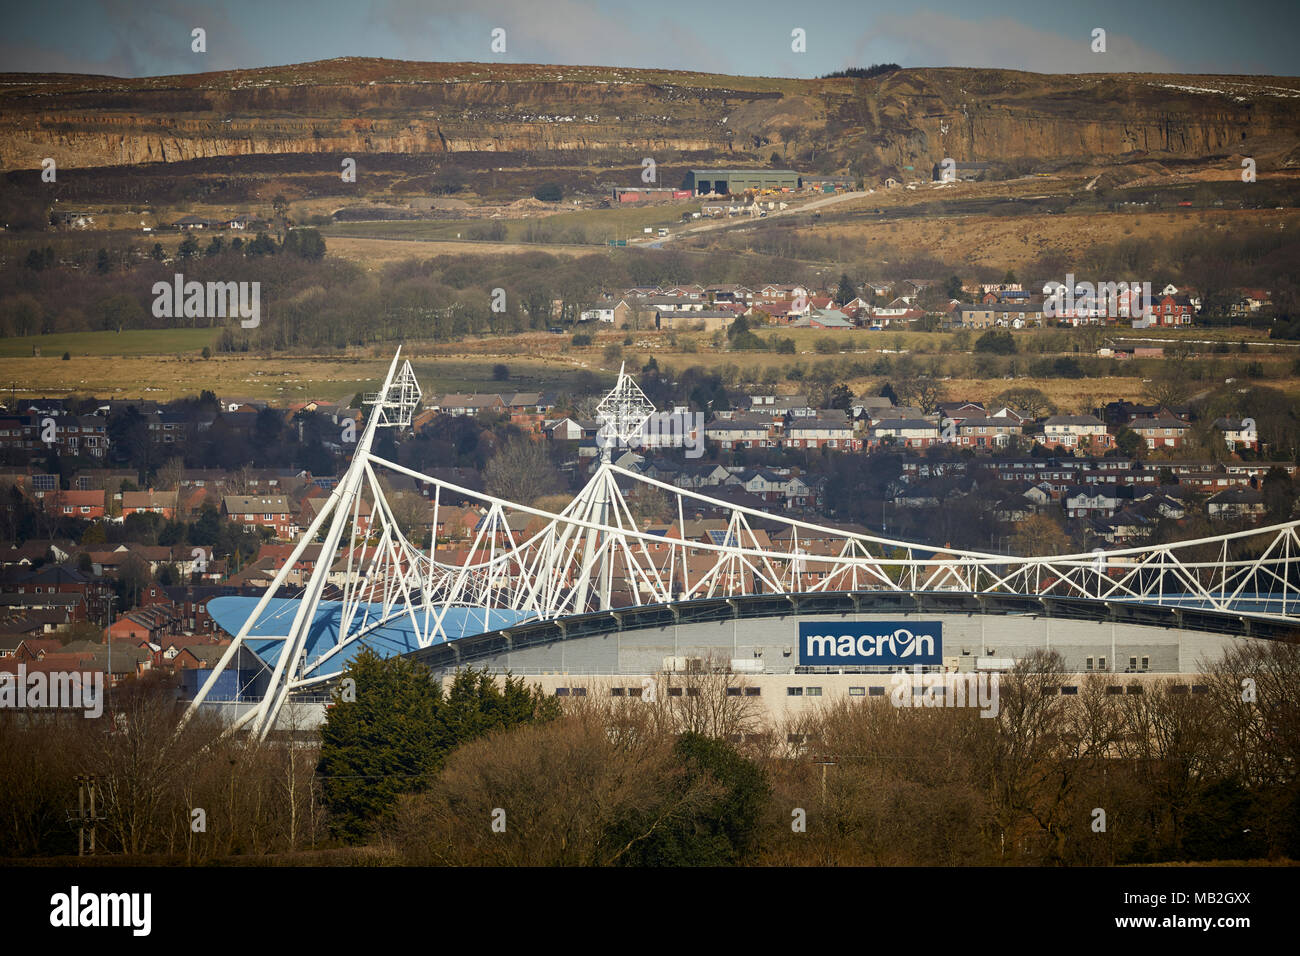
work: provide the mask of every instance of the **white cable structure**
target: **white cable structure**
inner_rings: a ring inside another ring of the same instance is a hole
[[[1022,557],[932,546],[856,533],[721,501],[618,467],[604,453],[591,479],[562,511],[554,513],[455,485],[379,457],[371,451],[377,427],[408,427],[421,395],[408,361],[398,373],[399,348],[356,447],[351,465],[243,625],[187,711],[187,718],[202,704],[241,646],[261,647],[272,671],[265,697],[239,720],[264,737],[291,693],[335,678],[346,659],[370,641],[398,632],[411,650],[516,623],[705,598],[849,591],[954,592],[1062,597],[1230,612],[1245,618],[1298,621],[1300,600],[1300,521],[1162,545],[1039,557]],[[434,546],[427,550],[412,543],[400,527],[378,478],[384,471],[415,480],[431,502]],[[618,384],[602,405],[625,444],[654,409],[629,376],[621,371]],[[440,514],[469,501],[481,515],[468,541],[455,550],[437,547]],[[321,541],[321,551],[299,597],[276,597],[309,544]],[[361,521],[363,499],[371,504],[369,525]],[[702,531],[697,515],[712,519]],[[324,600],[327,584],[337,592]]]

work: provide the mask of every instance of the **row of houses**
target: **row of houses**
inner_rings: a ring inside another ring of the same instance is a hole
[[[180,445],[190,438],[211,428],[219,418],[224,427],[246,434],[253,432],[259,416],[270,408],[266,402],[234,400],[224,403],[219,411],[165,405],[145,400],[133,401],[111,400],[96,408],[92,414],[75,414],[66,409],[62,400],[54,399],[23,400],[7,414],[0,414],[0,452],[19,451],[43,454],[54,450],[63,455],[106,460],[111,446],[109,423],[112,416],[131,410],[142,425],[151,445],[164,455],[168,453],[168,446]],[[361,411],[338,404],[318,401],[304,401],[274,410],[287,426],[298,420],[298,428],[302,429],[301,412],[310,412],[322,415],[333,424],[340,425],[349,420],[358,426],[363,418]]]
[[[979,403],[944,403],[937,411],[924,416],[919,409],[862,401],[849,411],[808,408],[803,396],[762,396],[745,411],[715,416],[705,427],[705,438],[725,450],[744,448],[832,449],[848,451],[894,448],[923,451],[939,444],[982,451],[1005,449],[1022,440],[1066,453],[1103,453],[1116,447],[1116,433],[1123,427],[1135,432],[1149,450],[1177,450],[1185,446],[1193,424],[1166,411],[1134,416],[1126,422],[1109,425],[1093,414],[1047,416],[1036,422],[1008,407],[988,411]],[[1212,423],[1230,451],[1258,450],[1259,442],[1253,421],[1220,417]]]
[[[556,408],[558,400],[553,394],[536,392],[514,392],[510,393],[451,393],[433,397],[413,423],[417,430],[437,415],[464,416],[496,415],[503,416],[513,424],[526,431],[540,433],[547,418]]]
[[[754,288],[736,284],[636,287],[604,296],[580,314],[583,320],[609,323],[619,327],[639,316],[654,316],[658,328],[678,328],[691,321],[678,313],[708,312],[695,320],[725,325],[730,312],[753,316],[761,312],[774,324],[800,323],[822,328],[884,327],[920,318],[926,313],[917,302],[922,293],[936,284],[934,280],[906,279],[891,283],[869,282],[861,285],[861,295],[839,305],[828,295],[803,284],[770,284]],[[1074,326],[1116,323],[1120,318],[1131,319],[1134,328],[1190,326],[1202,305],[1197,292],[1170,284],[1151,290],[1149,304],[1144,298],[1140,283],[1113,289],[1078,281],[1072,290],[1056,279],[1022,285],[1018,283],[965,284],[962,291],[974,301],[948,300],[939,312],[952,326],[972,329],[1003,328],[1020,329],[1058,321]],[[1265,289],[1240,289],[1229,308],[1232,315],[1251,315],[1271,305],[1271,296]],[[831,311],[839,315],[832,324],[818,324],[817,317],[830,318]]]
[[[1056,452],[1076,455],[1101,454],[1116,448],[1116,436],[1122,428],[1133,431],[1150,451],[1178,451],[1188,443],[1194,424],[1173,412],[1121,403],[1105,410],[1109,422],[1093,414],[1055,415],[1034,420],[1007,406],[987,409],[980,402],[945,402],[929,415],[914,407],[896,406],[886,397],[864,396],[854,400],[847,410],[813,408],[804,395],[759,394],[748,397],[740,409],[715,413],[705,425],[702,438],[722,450],[765,449],[862,451],[889,448],[922,452],[937,445],[988,452],[1035,444]],[[542,433],[553,440],[583,442],[580,455],[595,457],[597,422],[564,418],[545,422]],[[1256,428],[1250,419],[1220,418],[1211,423],[1229,452],[1258,451],[1260,444]],[[686,437],[693,444],[700,437],[692,433]]]
[[[174,673],[212,668],[226,652],[231,639],[214,640],[210,637],[169,632],[159,614],[141,611],[124,616],[109,629],[110,635],[104,642],[83,639],[65,643],[57,637],[30,638],[20,635],[0,634],[0,673],[15,674],[20,672],[71,673],[99,672],[107,675],[109,686],[116,686],[128,679],[154,672]]]
[[[635,324],[651,325],[660,330],[699,330],[710,332],[727,328],[741,315],[764,323],[800,328],[853,329],[860,322],[866,326],[882,328],[897,320],[909,321],[924,315],[923,311],[898,300],[887,307],[875,308],[859,297],[837,306],[831,296],[800,293],[770,297],[750,295],[743,298],[729,299],[676,294],[638,297],[601,298],[579,314],[583,321],[602,322],[619,327]]]
[[[81,455],[91,458],[105,459],[109,448],[106,418],[92,415],[60,415],[23,414],[0,416],[0,450],[44,451],[56,450],[61,454],[74,456]]]
[[[268,222],[246,214],[241,214],[226,218],[207,218],[195,215],[187,215],[175,220],[170,227],[179,231],[194,231],[224,229],[238,231],[264,229],[270,226]]]
[[[107,489],[67,490],[57,487],[57,475],[27,477],[54,478],[54,488],[32,493],[33,501],[47,513],[90,521],[110,520],[120,522],[133,515],[146,513],[159,515],[166,520],[195,521],[206,507],[212,506],[226,519],[248,529],[269,529],[277,538],[291,538],[313,521],[323,506],[334,480],[295,484],[296,493],[234,495],[221,493],[222,484],[206,487],[185,486],[175,491],[148,490],[115,492]],[[371,514],[370,503],[361,503],[357,529],[363,533],[368,530]]]
[[[1131,496],[1125,495],[1126,487],[1114,484],[1096,484],[1069,488],[1059,501],[1066,517],[1089,522],[1095,535],[1111,544],[1125,544],[1141,540],[1149,535],[1156,524],[1162,521],[1180,521],[1199,508],[1209,520],[1257,520],[1265,516],[1267,509],[1262,491],[1251,488],[1233,488],[1215,492],[1199,503],[1169,494],[1167,490],[1157,490]]]
[[[1168,327],[1183,327],[1191,325],[1197,310],[1186,295],[1153,295],[1149,309],[1129,292],[1118,296],[1118,304],[1101,302],[1082,305],[1069,305],[1050,301],[1041,297],[1019,301],[982,302],[978,304],[951,302],[948,313],[954,327],[972,329],[1006,328],[1019,329],[1041,326],[1048,322],[1063,322],[1072,326],[1112,324],[1123,318],[1131,318],[1133,328]]]
[[[867,282],[860,287],[861,294],[838,306],[827,293],[805,285],[775,283],[753,288],[737,284],[637,287],[605,295],[581,314],[581,319],[621,325],[640,314],[675,313],[694,310],[737,310],[749,316],[761,311],[778,324],[832,308],[850,321],[877,320],[871,324],[880,326],[887,320],[909,320],[926,314],[917,302],[922,293],[936,284],[934,280],[906,279],[891,283]],[[1180,290],[1171,284],[1152,292],[1149,313],[1140,296],[1123,289],[1108,299],[1105,286],[1099,290],[1080,282],[1068,296],[1060,280],[1048,280],[1025,288],[1017,283],[964,285],[963,290],[974,302],[949,299],[940,311],[954,324],[970,328],[1001,326],[1017,328],[1043,324],[1047,318],[1075,325],[1104,323],[1122,316],[1142,318],[1140,325],[1188,325],[1199,309],[1200,300],[1193,290]],[[1264,290],[1243,290],[1240,309],[1258,311],[1268,300]]]
[[[1266,475],[1275,468],[1293,477],[1299,467],[1293,462],[1251,461],[1144,461],[1118,457],[1008,457],[984,459],[945,458],[941,459],[908,458],[903,461],[901,471],[905,480],[923,480],[936,477],[987,476],[1004,483],[1024,483],[1047,487],[1054,498],[1058,498],[1070,487],[1101,482],[1133,487],[1157,487],[1163,478],[1185,488],[1206,493],[1229,488],[1258,487]]]

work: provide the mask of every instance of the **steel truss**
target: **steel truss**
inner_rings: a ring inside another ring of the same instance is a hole
[[[1300,609],[1300,521],[1162,545],[1039,557],[1022,557],[932,546],[843,530],[720,501],[616,466],[605,455],[586,486],[557,514],[443,481],[379,457],[372,450],[376,428],[408,426],[421,394],[407,361],[398,373],[399,348],[356,448],[351,464],[187,710],[187,718],[199,707],[258,622],[274,611],[275,598],[310,542],[322,541],[321,553],[300,596],[263,700],[238,721],[264,738],[291,693],[337,677],[329,663],[386,625],[405,619],[421,648],[453,638],[445,624],[452,609],[484,609],[484,630],[492,629],[486,611],[501,608],[535,620],[678,601],[757,594],[877,590],[908,592],[938,591],[1051,596],[1227,611],[1248,618],[1295,620]],[[378,477],[385,471],[415,479],[432,504],[433,544],[426,551],[402,532]],[[444,507],[470,501],[482,515],[467,545],[455,553],[437,548],[439,519]],[[308,659],[306,641],[328,583],[337,587],[340,619],[337,639]],[[690,525],[696,514],[720,515],[726,526],[706,541]],[[615,396],[628,405],[634,383],[622,372]],[[637,520],[647,500],[659,511],[660,521]],[[363,499],[373,506],[368,528],[360,522]],[[635,406],[620,415],[638,418],[645,410]]]

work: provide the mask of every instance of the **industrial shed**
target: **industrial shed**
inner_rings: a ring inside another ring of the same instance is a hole
[[[791,170],[757,169],[693,169],[688,172],[687,185],[695,195],[706,195],[713,193],[721,195],[736,194],[749,190],[778,189],[802,189],[803,181],[801,174]]]

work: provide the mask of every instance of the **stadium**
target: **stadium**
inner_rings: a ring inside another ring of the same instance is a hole
[[[1298,522],[1143,548],[1036,557],[944,549],[845,531],[732,505],[619,468],[607,451],[634,442],[655,408],[626,373],[598,408],[605,454],[587,484],[561,512],[549,512],[440,481],[379,457],[370,450],[378,427],[407,427],[420,400],[419,384],[398,350],[382,389],[367,399],[373,408],[350,467],[263,596],[214,598],[208,611],[235,639],[193,693],[188,712],[219,707],[239,726],[263,736],[278,725],[286,703],[307,704],[307,723],[318,721],[348,662],[365,647],[383,656],[406,655],[444,676],[466,666],[525,676],[552,695],[634,697],[691,693],[690,675],[725,675],[726,694],[748,698],[773,723],[833,699],[883,696],[896,673],[999,673],[1042,651],[1061,656],[1063,694],[1077,693],[1081,678],[1103,674],[1107,694],[1137,694],[1150,680],[1173,678],[1176,692],[1201,693],[1199,677],[1230,649],[1255,642],[1293,639],[1299,591],[1293,578]],[[471,547],[454,563],[435,548],[418,548],[401,533],[376,474],[385,469],[425,484],[436,511],[442,502],[475,498],[486,512]],[[671,497],[678,521],[641,528],[626,501],[638,481]],[[321,560],[300,592],[286,596],[286,575],[307,543],[321,541],[332,560]],[[687,536],[685,515],[704,504],[727,515],[727,531],[700,539]],[[357,506],[366,493],[374,504],[373,525],[361,533]],[[780,544],[754,530],[759,522],[781,524]],[[329,569],[346,555],[346,574],[331,582]]]

